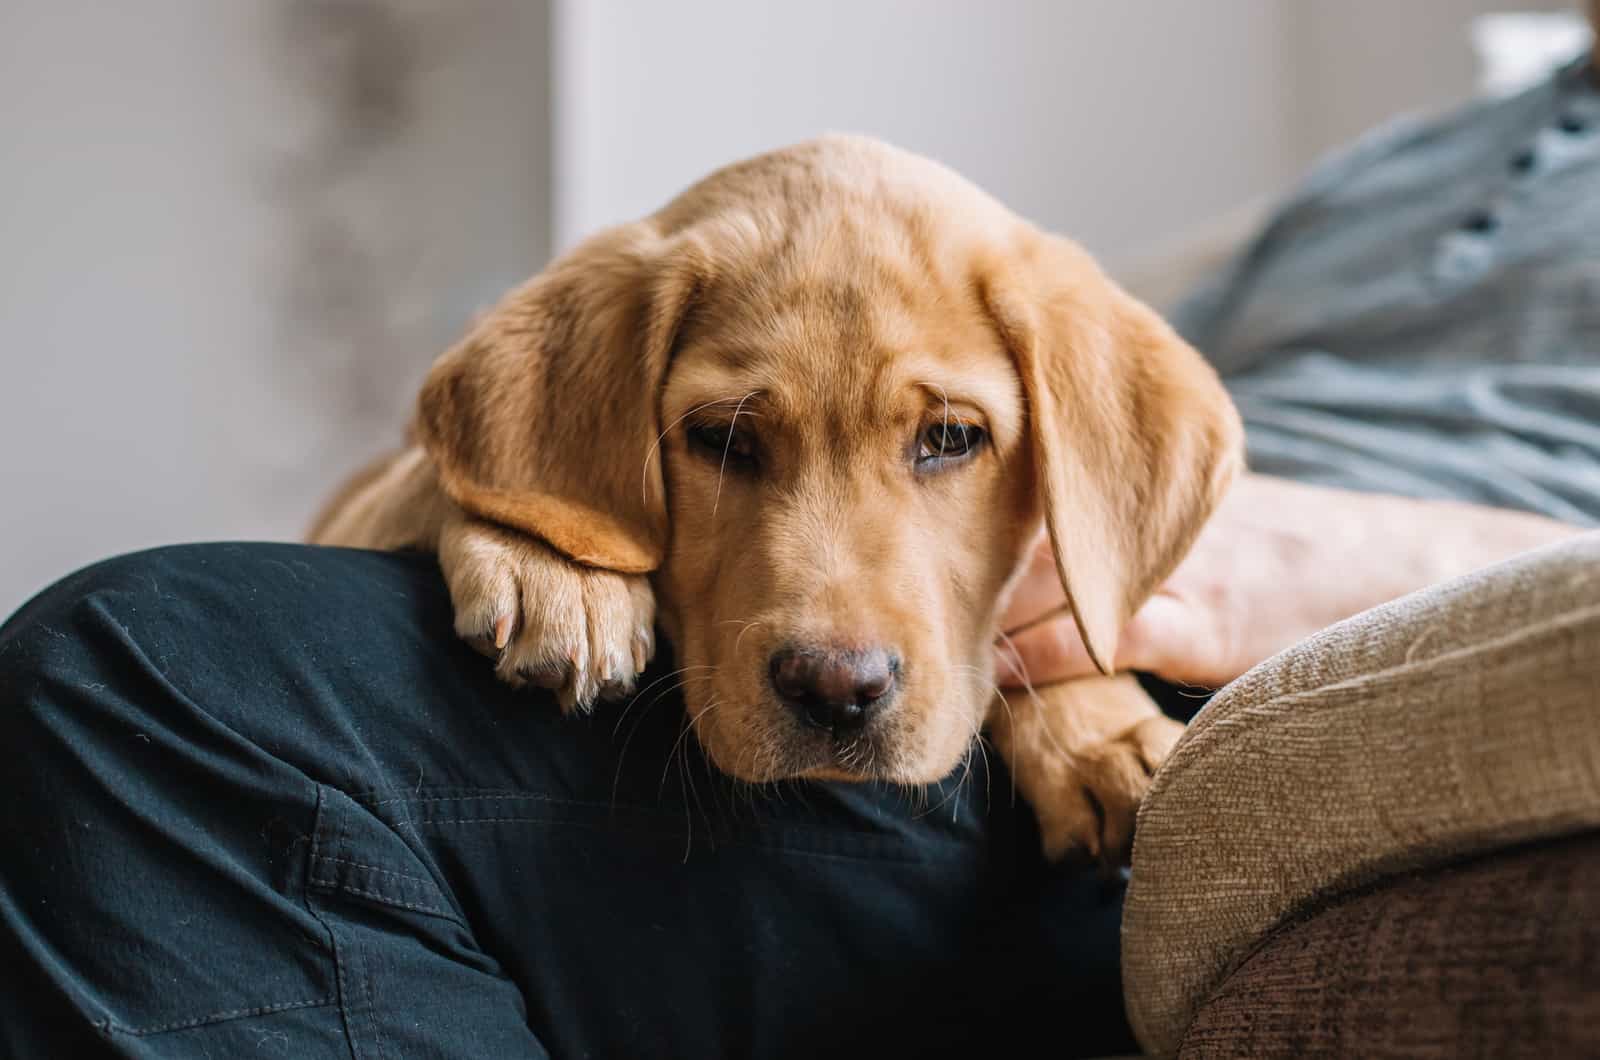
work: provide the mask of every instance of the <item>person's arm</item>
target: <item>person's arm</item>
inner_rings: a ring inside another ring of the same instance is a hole
[[[1311,486],[1260,475],[1246,475],[1236,484],[1179,568],[1133,618],[1119,643],[1115,667],[1152,672],[1172,681],[1210,687],[1220,686],[1261,661],[1330,624],[1420,588],[1583,531],[1537,515],[1454,502],[1429,501]],[[1005,635],[996,646],[997,678],[1002,685],[1041,684],[1095,673],[1066,605],[1047,541],[1041,540],[1001,619]]]

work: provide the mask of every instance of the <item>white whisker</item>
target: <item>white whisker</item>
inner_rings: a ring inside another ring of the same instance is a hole
[[[750,621],[739,619],[732,619],[728,620],[721,620],[716,624],[720,625],[737,624],[742,626],[733,646],[733,654],[736,658],[744,636],[753,628],[761,626],[766,623],[760,620]]]
[[[969,673],[983,686],[987,687],[1001,704],[1014,727],[1015,715],[1008,700],[999,686],[981,670],[977,667],[965,664],[957,664],[952,668],[958,671]],[[975,719],[974,732],[984,757],[986,770],[986,800],[993,799],[989,783],[992,778],[992,769],[987,757],[985,739],[982,733],[982,719]],[[1016,796],[1015,778],[1008,769],[1011,792],[1011,800],[1014,805]]]
[[[631,742],[644,719],[648,714],[664,697],[694,681],[705,681],[714,679],[715,673],[708,675],[699,675],[686,678],[661,691],[657,695],[640,715],[623,744],[618,756],[614,777],[611,800],[614,808],[616,801],[617,790],[620,784],[620,777]]]
[[[664,787],[666,776],[674,757],[682,746],[685,738],[694,728],[701,718],[720,705],[720,701],[712,699],[705,706],[688,718],[683,726],[677,739],[669,751],[667,766],[664,768],[661,780],[661,786]]]
[[[915,815],[919,818],[932,815],[958,797],[962,786],[970,775],[971,761],[971,749],[970,744],[963,758],[964,771],[962,777],[957,782],[953,790],[936,804],[926,808],[923,812]],[[959,807],[959,802],[953,810],[954,814]],[[953,815],[952,822],[956,819]]]
[[[738,419],[745,402],[757,392],[752,391],[740,399],[735,408],[720,464],[717,484],[713,507],[711,515],[714,521],[720,503],[720,493],[728,457]]]
[[[703,664],[682,667],[659,677],[633,695],[619,717],[613,731],[613,738],[616,736],[629,711],[650,690],[663,682],[692,670],[701,670],[716,669],[713,666]],[[652,707],[656,701],[652,700]]]
[[[662,442],[668,433],[681,422],[699,411],[716,405],[725,403],[725,399],[715,399],[689,409],[660,432],[650,448],[647,452],[641,472],[641,500],[648,507],[649,463],[656,455]]]
[[[1023,678],[1025,692],[1037,708],[1044,712],[1045,707],[1027,674],[1022,662],[1020,654],[1011,638],[1002,631],[998,638],[1004,643],[1005,649],[1009,654],[1014,668]],[[1046,735],[1057,752],[1067,759],[1072,757],[1065,747],[1060,743],[1052,727],[1047,723],[1042,725]]]
[[[939,457],[944,456],[944,442],[948,435],[948,430],[950,419],[950,410],[948,393],[943,386],[933,383],[924,383],[924,385],[936,390],[941,394],[943,402],[942,416],[943,418]]]
[[[733,650],[734,657],[737,657],[743,637],[753,628],[765,624],[759,621],[753,621],[747,622],[736,638]]]

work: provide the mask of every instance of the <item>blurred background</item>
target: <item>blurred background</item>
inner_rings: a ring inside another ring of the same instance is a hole
[[[1561,0],[805,0],[148,0],[119,4],[63,0],[4,0],[0,23],[0,616],[67,570],[114,552],[188,539],[295,539],[343,474],[398,440],[421,374],[475,313],[594,228],[648,212],[714,166],[827,130],[869,132],[945,161],[1033,220],[1078,238],[1113,266],[1136,262],[1219,214],[1285,190],[1317,156],[1390,116],[1503,90],[1582,45],[1580,22],[1481,17],[1568,12]]]

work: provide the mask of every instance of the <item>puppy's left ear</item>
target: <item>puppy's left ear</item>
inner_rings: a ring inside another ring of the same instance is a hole
[[[1101,672],[1113,672],[1119,633],[1138,608],[1174,569],[1242,466],[1242,429],[1235,409],[1209,364],[1154,312],[1114,284],[1077,244],[1028,229],[1011,252],[986,260],[979,272],[979,289],[1016,363],[1028,407],[1031,438],[1045,515],[1060,577],[1088,652]]]
[[[433,366],[420,394],[414,432],[436,467],[446,495],[474,516],[533,535],[578,563],[625,573],[648,573],[661,563],[668,532],[664,485],[656,442],[660,435],[659,400],[676,335],[704,273],[700,243],[687,236],[663,237],[653,221],[640,221],[593,235],[509,296]]]

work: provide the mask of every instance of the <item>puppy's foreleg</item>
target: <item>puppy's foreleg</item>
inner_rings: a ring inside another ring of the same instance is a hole
[[[1108,863],[1125,863],[1130,853],[1136,812],[1151,778],[1184,729],[1182,725],[1166,717],[1130,674],[1082,679],[1043,687],[1031,693],[1013,692],[990,708],[989,735],[1012,771],[1018,789],[1036,810],[1046,855],[1055,860],[1077,850]]]

